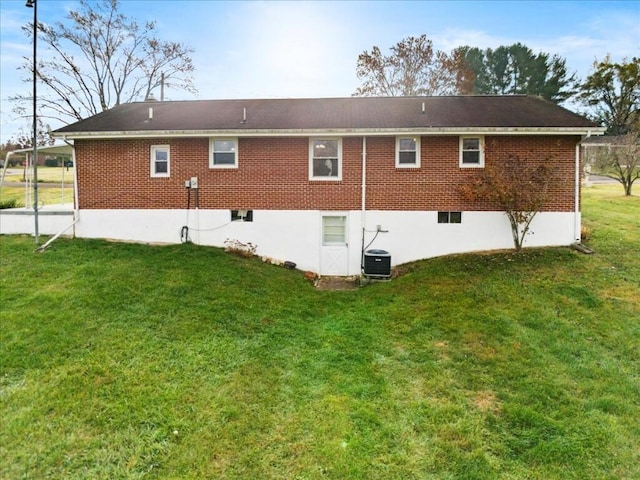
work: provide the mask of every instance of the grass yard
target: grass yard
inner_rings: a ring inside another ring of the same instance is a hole
[[[435,258],[404,266],[404,275],[390,282],[373,284],[356,291],[318,291],[303,279],[303,274],[191,244],[157,247],[90,240],[59,239],[43,254],[35,254],[32,237],[0,237],[1,348],[0,353],[0,478],[165,479],[640,479],[640,197],[624,197],[618,185],[584,189],[583,213],[594,255],[557,248]]]
[[[38,188],[38,202],[41,208],[44,205],[57,205],[67,203],[73,203],[74,199],[73,185],[66,185],[64,190],[60,187]],[[21,207],[25,207],[25,192],[24,187],[3,186],[0,190],[0,203],[15,201],[15,205],[10,208]],[[31,196],[31,202],[33,202],[33,196]]]
[[[40,206],[47,205],[55,205],[65,203],[73,203],[74,199],[74,191],[73,187],[74,177],[74,167],[68,169],[61,167],[48,167],[40,166],[38,169],[39,186],[38,191],[38,202]],[[5,182],[0,189],[0,205],[5,205],[15,201],[15,207],[25,207],[25,186],[14,186],[16,182],[23,182],[23,173],[21,169],[11,169],[12,172],[21,172],[9,174],[5,176]],[[33,190],[31,190],[31,203],[33,200]],[[62,183],[64,179],[64,188],[62,188]]]
[[[73,185],[74,179],[74,167],[67,168],[65,167],[57,167],[39,166],[37,171],[39,183],[62,183],[63,181],[67,184]],[[23,182],[25,174],[22,167],[9,168],[9,172],[16,172],[14,173],[8,173],[5,177],[5,182]]]

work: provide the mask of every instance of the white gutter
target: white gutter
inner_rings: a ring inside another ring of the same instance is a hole
[[[352,128],[343,129],[337,128],[315,129],[229,129],[207,130],[156,130],[134,131],[80,132],[51,133],[54,138],[75,139],[144,138],[199,137],[221,136],[238,137],[291,136],[289,137],[325,135],[356,136],[384,136],[410,134],[426,135],[569,135],[604,134],[605,128],[587,130],[583,127],[512,127],[414,127],[410,128]]]

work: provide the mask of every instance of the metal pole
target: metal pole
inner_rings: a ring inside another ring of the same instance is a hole
[[[36,74],[37,66],[37,0],[27,0],[26,6],[32,8],[34,13],[33,22],[33,108],[33,171],[34,175],[33,179],[34,185],[34,214],[35,224],[34,229],[35,243],[39,245],[39,232],[38,209],[38,185],[37,166],[38,162],[37,149],[37,72]]]

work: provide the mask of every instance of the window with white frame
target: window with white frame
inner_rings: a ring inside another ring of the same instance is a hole
[[[210,138],[210,168],[237,168],[238,164],[238,142],[237,138]]]
[[[150,173],[151,177],[170,177],[170,149],[169,145],[153,145],[150,150]]]
[[[346,244],[346,216],[322,216],[322,236],[324,246],[340,246]]]
[[[484,138],[481,136],[464,136],[460,138],[460,156],[459,161],[460,167],[484,167]]]
[[[315,180],[340,180],[342,175],[342,144],[341,139],[329,138],[325,139],[310,139],[309,178]]]
[[[408,167],[408,168],[420,166],[420,137],[396,137],[396,167],[401,168]]]

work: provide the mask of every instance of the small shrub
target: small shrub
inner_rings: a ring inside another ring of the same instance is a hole
[[[255,255],[258,246],[250,242],[244,243],[238,240],[226,239],[224,243],[226,252],[230,252],[242,257],[251,257]]]
[[[4,200],[0,201],[0,209],[6,209],[15,208],[19,205],[17,203],[17,199],[6,199],[8,200]]]

